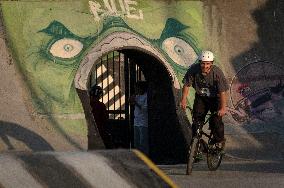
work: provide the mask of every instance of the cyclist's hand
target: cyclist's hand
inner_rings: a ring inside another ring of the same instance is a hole
[[[180,103],[180,107],[184,110],[186,110],[186,106],[187,106],[186,100],[181,100]]]
[[[227,109],[225,108],[221,108],[220,110],[219,108],[218,115],[218,116],[222,116],[221,117],[225,115],[227,111]]]

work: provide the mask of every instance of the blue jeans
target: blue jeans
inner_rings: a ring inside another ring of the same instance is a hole
[[[134,147],[142,152],[147,155],[149,154],[149,142],[148,137],[149,139],[148,134],[148,127],[138,126],[134,126]]]

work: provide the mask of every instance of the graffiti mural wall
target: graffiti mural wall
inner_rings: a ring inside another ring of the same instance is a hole
[[[247,44],[242,48],[233,44],[241,44],[241,37],[236,37],[233,32],[228,32],[238,27],[228,24],[233,17],[228,15],[235,12],[222,5],[218,5],[218,1],[188,1],[130,0],[80,0],[74,1],[1,1],[1,9],[9,45],[19,70],[23,74],[29,90],[34,109],[33,114],[46,116],[57,119],[59,124],[66,127],[66,123],[59,118],[71,119],[76,126],[81,127],[87,126],[83,123],[84,115],[82,104],[75,89],[89,90],[89,78],[94,66],[100,58],[112,51],[124,49],[136,49],[144,52],[158,59],[167,70],[172,80],[173,87],[178,90],[182,87],[182,79],[188,67],[197,62],[197,56],[203,48],[216,52],[216,62],[224,71],[230,84],[229,101],[228,106],[231,123],[238,125],[253,125],[264,122],[269,122],[283,118],[283,67],[280,61],[275,62],[266,57],[255,60],[246,60],[246,57],[254,53],[253,51],[244,51],[249,48],[245,36],[242,44]],[[192,106],[194,94],[192,91],[187,102]],[[254,16],[258,16],[254,21],[261,25],[260,17],[257,11]],[[250,6],[260,8],[257,3]],[[240,43],[230,42],[236,40]],[[232,2],[229,7],[234,7]],[[259,49],[257,45],[253,47]]]
[[[1,3],[2,12],[9,45],[20,72],[24,75],[31,97],[34,109],[34,114],[57,118],[77,119],[84,118],[82,106],[75,89],[88,90],[88,81],[92,67],[100,57],[111,51],[126,48],[138,48],[160,59],[173,78],[175,88],[180,88],[182,78],[188,66],[196,62],[197,56],[202,47],[203,32],[202,21],[202,3],[197,1],[182,1],[176,2],[128,0],[98,0],[94,1],[59,2],[33,1],[6,1]]]

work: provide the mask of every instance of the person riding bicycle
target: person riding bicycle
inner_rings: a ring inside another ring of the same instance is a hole
[[[190,66],[185,75],[183,79],[183,83],[182,96],[180,103],[181,108],[185,110],[187,105],[187,97],[189,93],[189,88],[192,86],[195,90],[195,96],[193,108],[193,119],[192,128],[193,136],[195,136],[198,124],[198,122],[204,122],[206,114],[210,111],[212,113],[218,112],[211,116],[209,123],[209,127],[213,134],[213,139],[210,144],[221,143],[221,147],[223,148],[225,143],[224,132],[224,124],[222,120],[222,116],[224,116],[226,112],[226,101],[227,95],[226,93],[229,87],[222,70],[215,65],[213,65],[214,59],[214,54],[210,51],[203,51],[199,57],[199,63],[194,64]]]

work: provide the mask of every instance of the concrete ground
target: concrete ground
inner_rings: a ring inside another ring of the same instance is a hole
[[[226,153],[218,170],[216,171],[209,171],[206,161],[206,156],[204,156],[204,160],[199,163],[194,164],[192,175],[186,175],[186,164],[168,165],[158,165],[176,184],[182,188],[194,187],[195,188],[208,188],[212,187],[225,188],[229,187],[232,188],[254,188],[252,187],[259,188],[277,188],[284,187],[284,169],[283,130],[276,132],[271,131],[261,132],[247,131],[248,127],[242,127],[227,123],[225,129],[226,134],[225,136],[227,140],[225,149]],[[240,134],[232,134],[236,132]]]
[[[217,171],[209,171],[206,161],[206,155],[203,161],[194,164],[192,175],[186,175],[186,164],[168,165],[158,165],[179,187],[184,188],[194,187],[195,188],[208,188],[212,187],[225,188],[229,187],[232,188],[255,188],[277,188],[284,187],[284,152],[283,148],[284,142],[283,126],[281,123],[269,122],[261,123],[257,125],[239,125],[231,120],[225,119],[229,117],[224,118],[225,126],[226,147],[225,150],[226,154],[220,166]],[[261,131],[257,131],[260,129],[256,126],[263,126]],[[203,130],[207,130],[206,125]]]
[[[7,152],[0,154],[0,187],[11,188],[19,187],[24,188],[28,188],[33,187],[37,188],[46,187],[53,187],[68,188],[72,187],[85,188],[91,187],[102,188],[107,188],[158,187],[156,188],[176,187],[174,183],[161,171],[158,170],[154,164],[150,163],[144,155],[134,150],[115,150],[111,151],[101,150],[102,151],[88,152],[82,152],[78,151],[68,152]]]
[[[284,187],[284,161],[256,160],[252,160],[237,158],[225,157],[217,171],[209,171],[205,160],[199,163],[194,164],[193,171],[191,175],[186,175],[186,164],[174,165],[167,165],[159,166],[179,187],[184,188],[194,187],[195,188],[208,188],[212,187],[225,188],[267,188],[277,188]]]

